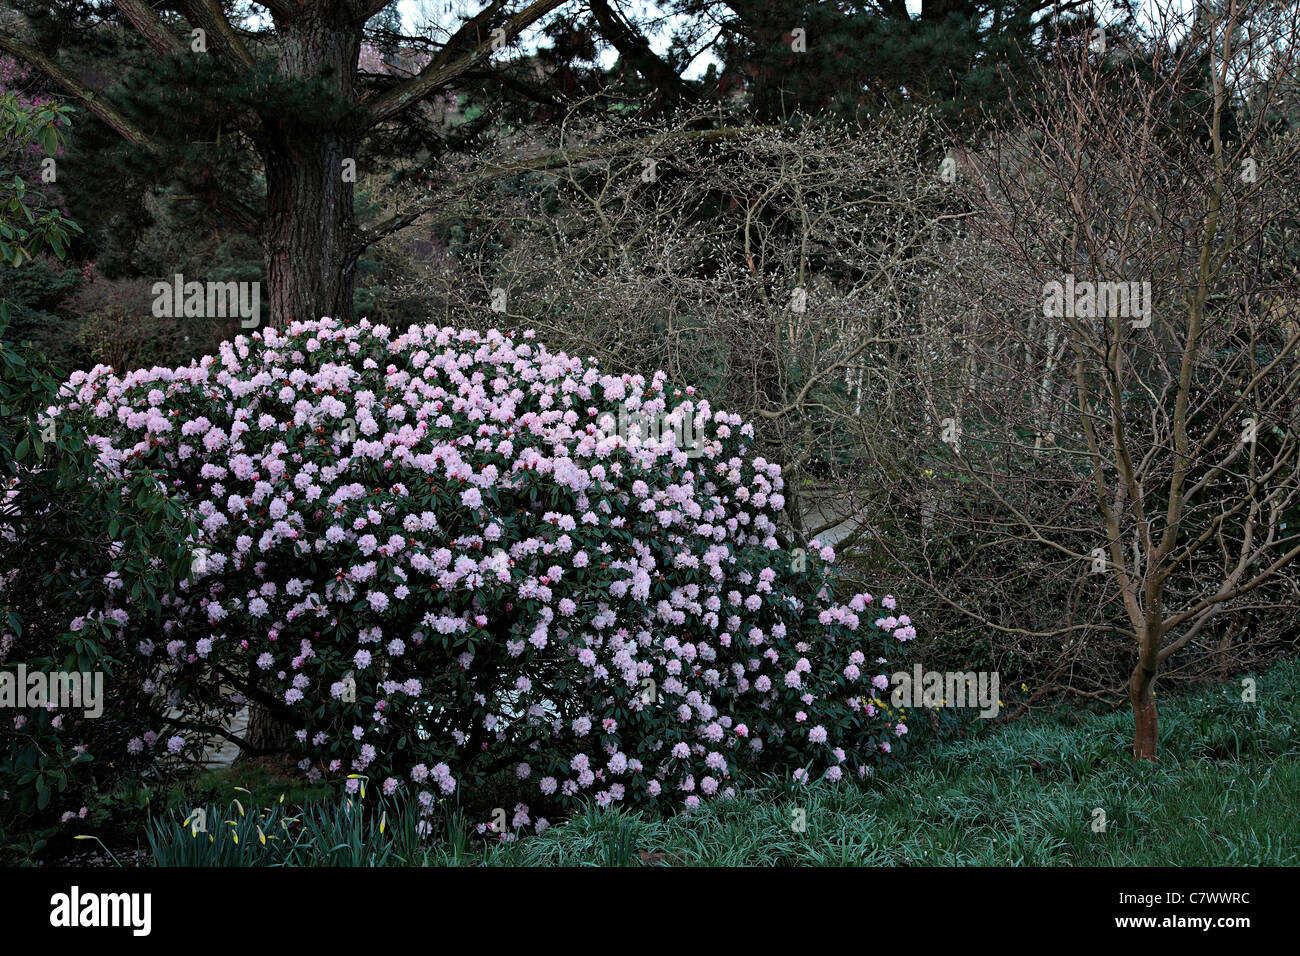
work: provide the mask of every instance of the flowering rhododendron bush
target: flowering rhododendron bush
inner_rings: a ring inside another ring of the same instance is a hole
[[[881,670],[893,643],[916,634],[889,597],[835,596],[830,547],[793,562],[775,537],[783,484],[779,466],[750,455],[751,427],[684,392],[665,392],[664,377],[616,376],[531,341],[427,325],[396,334],[381,325],[323,320],[241,336],[189,368],[140,370],[119,377],[102,367],[72,376],[61,413],[84,422],[98,446],[106,481],[146,468],[189,508],[197,528],[191,573],[166,600],[163,620],[136,618],[125,590],[105,581],[112,605],[80,610],[73,628],[108,626],[150,671],[141,688],[176,720],[128,748],[176,749],[251,697],[287,716],[307,775],[412,791],[426,806],[454,792],[468,802],[507,790],[519,803],[513,823],[528,822],[528,804],[568,808],[583,800],[680,806],[729,793],[750,772],[774,770],[806,779],[859,777],[894,752],[905,730],[871,702],[887,682]],[[700,454],[691,458],[672,438],[620,437],[605,426],[621,405],[627,413],[692,417]]]

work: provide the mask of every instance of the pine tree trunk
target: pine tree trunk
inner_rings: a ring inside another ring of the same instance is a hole
[[[279,72],[315,90],[298,94],[312,99],[312,108],[263,114],[258,146],[264,161],[267,187],[267,224],[264,249],[267,265],[269,325],[283,327],[292,320],[312,320],[327,316],[344,320],[353,317],[353,296],[357,253],[353,197],[358,138],[353,85],[361,37],[359,21],[348,22],[344,4],[324,3],[304,6],[290,22],[276,23],[280,37]]]
[[[283,753],[288,751],[292,741],[293,729],[290,725],[279,720],[267,708],[250,701],[247,729],[244,738],[250,747],[241,750],[235,760],[240,761],[256,755]]]
[[[299,5],[290,18],[276,17],[280,77],[300,82],[299,95],[310,99],[310,108],[262,113],[257,145],[265,164],[267,215],[264,249],[267,267],[269,324],[280,329],[295,320],[313,320],[325,316],[345,320],[352,318],[357,251],[353,194],[359,141],[354,83],[364,21],[356,17],[352,5],[334,0]],[[249,701],[248,750],[241,751],[240,760],[252,752],[277,753],[288,751],[294,729],[261,705]]]
[[[351,182],[342,182],[342,163],[354,153],[340,138],[328,135],[314,142],[297,144],[287,141],[282,149],[267,154],[268,228],[266,242],[269,324],[280,329],[295,320],[306,321],[328,316],[339,320],[353,317],[354,272],[356,256],[351,246],[355,238]]]

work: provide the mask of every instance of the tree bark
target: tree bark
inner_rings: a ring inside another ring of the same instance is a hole
[[[1158,760],[1158,718],[1157,707],[1153,692],[1153,686],[1157,673],[1154,667],[1148,668],[1145,662],[1139,661],[1130,678],[1130,699],[1135,719],[1135,729],[1133,749],[1134,759],[1154,761]]]
[[[311,320],[325,317],[352,319],[356,257],[352,183],[342,179],[343,160],[355,158],[355,146],[336,133],[288,130],[278,135],[277,147],[265,151],[268,211],[265,250],[268,285],[269,325],[282,328],[293,320]]]
[[[287,752],[292,744],[293,729],[290,725],[280,720],[268,709],[250,700],[247,729],[244,738],[249,746],[241,749],[235,761],[242,761],[254,756]]]
[[[568,0],[534,0],[505,20],[499,4],[491,4],[461,26],[421,72],[362,104],[357,95],[357,67],[365,23],[386,5],[385,0],[267,0],[261,4],[274,20],[275,67],[268,70],[259,50],[256,57],[216,0],[199,0],[182,8],[186,17],[212,33],[218,55],[248,83],[249,109],[256,119],[247,126],[264,168],[266,183],[265,215],[220,191],[205,173],[192,185],[183,169],[177,172],[192,191],[205,196],[229,222],[262,238],[267,280],[263,323],[281,327],[296,319],[352,318],[356,261],[368,240],[355,230],[354,177],[344,175],[344,162],[358,163],[357,149],[369,127],[392,118],[476,68],[487,69],[501,34],[509,41]],[[38,49],[0,31],[0,50],[25,60],[77,98],[91,112],[130,143],[158,157],[164,154],[162,140],[112,105],[99,90],[93,89]],[[116,5],[158,56],[189,56],[188,37],[144,0],[116,0]],[[502,26],[489,37],[487,28],[498,21]]]
[[[276,689],[270,684],[259,680],[257,673],[244,673],[239,675],[227,675],[230,693],[240,693],[244,699],[247,714],[242,732],[240,746],[235,762],[243,761],[253,757],[284,753],[291,749],[295,727],[285,719],[285,707],[277,705]]]
[[[267,191],[267,219],[264,244],[268,281],[269,324],[280,328],[294,320],[311,320],[325,317],[352,319],[357,242],[353,198],[353,176],[345,174],[345,161],[356,171],[359,138],[354,85],[363,22],[350,17],[345,4],[321,3],[296,9],[292,19],[277,20],[280,76],[303,84],[298,94],[323,100],[300,112],[282,111],[262,114],[258,148],[265,164]]]

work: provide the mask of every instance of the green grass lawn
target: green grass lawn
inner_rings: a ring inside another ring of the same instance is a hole
[[[666,820],[643,814],[593,809],[512,844],[487,843],[469,835],[464,816],[456,813],[432,842],[418,836],[413,806],[366,799],[367,813],[350,812],[347,802],[313,792],[290,792],[284,802],[266,799],[284,788],[278,776],[235,766],[204,779],[203,792],[245,786],[238,809],[208,811],[215,824],[207,841],[172,820],[153,823],[160,863],[167,865],[514,865],[1032,865],[1099,866],[1300,864],[1300,658],[1281,664],[1257,678],[1257,701],[1244,703],[1240,681],[1161,704],[1161,762],[1137,764],[1130,757],[1131,714],[1073,713],[997,726],[976,719],[963,738],[919,740],[902,763],[864,784],[798,786],[774,779],[729,801],[713,801],[693,813]],[[280,828],[280,818],[302,818],[291,833]],[[290,810],[305,800],[307,811]]]
[[[1257,702],[1243,703],[1240,682],[1161,704],[1161,763],[1135,765],[1130,756],[1132,715],[1125,711],[991,727],[976,736],[916,746],[897,772],[870,781],[869,787],[771,785],[728,802],[712,802],[690,816],[661,821],[634,814],[594,811],[486,856],[488,865],[595,865],[641,861],[636,851],[664,854],[664,862],[682,865],[1035,865],[1094,866],[1300,864],[1300,663],[1294,659],[1257,677]],[[1105,832],[1093,830],[1098,807],[1105,813]],[[806,830],[793,829],[797,809],[805,812]]]

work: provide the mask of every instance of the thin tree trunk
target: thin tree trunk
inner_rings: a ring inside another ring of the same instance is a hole
[[[1157,707],[1153,692],[1153,686],[1157,673],[1154,667],[1148,668],[1145,662],[1139,661],[1131,676],[1130,683],[1130,697],[1135,719],[1135,729],[1133,749],[1134,759],[1154,761],[1158,759],[1158,718]]]

